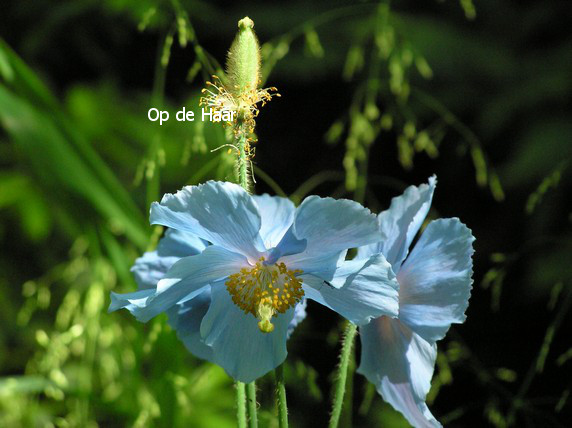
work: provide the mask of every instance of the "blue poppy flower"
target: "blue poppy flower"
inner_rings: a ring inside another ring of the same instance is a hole
[[[249,382],[263,375],[283,362],[286,356],[286,339],[294,327],[304,316],[304,298],[316,300],[358,324],[363,324],[383,315],[397,317],[397,282],[390,265],[381,253],[359,260],[345,261],[346,250],[375,242],[379,233],[376,217],[356,202],[310,196],[297,208],[287,199],[265,195],[253,197],[236,184],[212,181],[198,186],[187,186],[175,194],[166,194],[161,202],[152,204],[150,218],[152,224],[161,224],[169,228],[155,252],[147,253],[137,261],[132,269],[139,284],[138,291],[125,294],[112,293],[111,311],[126,307],[138,320],[145,322],[162,312],[168,313],[170,323],[186,346],[194,354],[222,366],[234,379]]]
[[[408,249],[429,211],[437,178],[431,177],[428,184],[410,187],[400,196],[393,199],[389,209],[379,214],[378,219],[382,238],[380,242],[359,248],[357,259],[368,259],[376,254],[382,253],[391,264],[399,285],[399,314],[397,319],[383,316],[360,328],[362,351],[359,372],[375,385],[378,392],[415,427],[441,427],[424,402],[430,388],[437,351],[436,342],[444,337],[451,324],[464,322],[472,281],[472,243],[474,239],[470,230],[456,218],[441,219],[430,222],[409,255]]]

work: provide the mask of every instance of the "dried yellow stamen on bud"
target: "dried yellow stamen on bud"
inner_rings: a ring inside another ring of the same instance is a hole
[[[250,313],[260,320],[258,324],[260,330],[265,333],[273,332],[274,327],[270,319],[296,305],[304,295],[301,281],[296,276],[303,272],[299,270],[288,270],[284,263],[269,265],[263,264],[265,258],[261,258],[252,269],[244,268],[239,272],[230,276],[226,283],[227,289],[234,303],[246,313]]]
[[[233,115],[233,122],[224,124],[234,126],[235,134],[241,133],[247,135],[247,143],[253,142],[248,135],[254,133],[255,119],[259,114],[258,106],[263,106],[275,96],[280,96],[274,87],[260,89],[261,78],[260,73],[260,50],[258,41],[253,29],[254,23],[250,18],[246,17],[238,22],[239,29],[228,53],[226,68],[226,76],[225,80],[213,75],[213,82],[207,82],[207,88],[202,90],[203,96],[200,100],[200,105],[211,108],[216,112],[228,111],[238,113]],[[246,148],[250,151],[248,144]]]

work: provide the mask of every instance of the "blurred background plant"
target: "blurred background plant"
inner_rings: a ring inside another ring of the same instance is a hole
[[[572,213],[570,208],[572,140],[570,5],[566,2],[496,1],[372,2],[208,2],[184,0],[29,1],[4,2],[0,16],[0,240],[0,427],[166,426],[221,427],[235,425],[233,384],[221,369],[191,357],[161,317],[144,326],[121,314],[107,315],[109,290],[128,292],[135,288],[129,269],[138,253],[154,246],[162,231],[147,225],[148,204],[167,192],[209,179],[234,180],[233,157],[219,148],[227,138],[222,128],[198,121],[179,123],[172,118],[183,105],[197,113],[200,87],[219,68],[240,17],[252,17],[262,44],[263,78],[284,96],[261,111],[255,161],[256,191],[289,195],[296,203],[309,193],[355,198],[377,212],[409,184],[418,184],[437,172],[439,187],[431,216],[459,216],[476,235],[475,282],[466,324],[455,328],[441,346],[429,402],[434,414],[445,424],[461,426],[568,426],[572,417],[570,406],[572,345],[569,339],[571,293]],[[343,326],[338,316],[311,304],[308,318],[290,340],[286,372],[292,426],[324,426],[328,418],[330,390]],[[402,417],[382,401],[362,378],[350,376],[341,426],[407,426]],[[271,374],[258,382],[261,426],[275,426]],[[146,119],[150,106],[170,110],[171,120],[161,126]]]

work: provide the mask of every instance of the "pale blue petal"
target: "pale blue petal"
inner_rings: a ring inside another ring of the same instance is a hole
[[[262,333],[257,326],[258,321],[252,314],[246,314],[233,303],[224,284],[212,285],[211,305],[201,324],[201,334],[205,344],[213,348],[214,362],[224,368],[227,373],[236,380],[243,382],[250,382],[262,376],[282,363],[287,356],[286,345],[288,327],[294,315],[293,307],[285,313],[273,318],[274,330],[270,333]]]
[[[307,301],[304,297],[294,308],[294,315],[288,326],[287,337],[289,338],[297,326],[305,319],[307,315],[306,310],[307,305]]]
[[[430,412],[425,403],[425,398],[430,388],[437,352],[436,345],[427,342],[398,320],[385,317],[381,317],[360,328],[360,337],[362,345],[361,361],[358,371],[374,384],[382,397],[404,416],[413,427],[440,427],[441,425]]]
[[[216,245],[247,256],[252,260],[259,260],[260,252],[265,250],[259,231],[261,226],[261,219],[257,207],[252,198],[244,189],[233,183],[210,181],[204,184],[196,186],[186,186],[175,194],[165,194],[160,203],[154,202],[151,207],[150,220],[152,224],[159,224],[193,234]]]
[[[287,231],[278,244],[278,245],[271,250],[268,257],[267,262],[271,264],[276,262],[280,258],[285,256],[294,255],[301,253],[306,249],[307,245],[307,239],[299,239],[295,236],[293,231],[293,227],[287,230]]]
[[[400,319],[426,340],[435,341],[444,337],[451,324],[464,322],[471,290],[472,278],[472,255],[474,251],[472,245],[474,238],[470,230],[456,218],[434,220],[428,225],[398,274],[398,281],[400,285]]]
[[[111,292],[111,302],[107,312],[112,312],[120,309],[125,308],[132,312],[136,310],[145,306],[149,298],[155,294],[155,289],[143,289],[128,293],[122,294]]]
[[[161,238],[157,246],[158,255],[163,257],[168,256],[173,256],[181,258],[201,253],[208,245],[206,241],[193,234],[178,230],[168,228],[165,233],[165,237]]]
[[[344,259],[348,249],[357,247],[375,241],[379,235],[376,217],[367,209],[355,202],[347,200],[337,200],[330,198],[320,198],[316,196],[309,196],[296,211],[294,223],[277,246],[271,253],[269,260],[273,262],[277,260],[284,262],[289,269],[299,269],[307,274],[317,272],[327,275],[328,280],[332,278],[339,261]]]
[[[266,194],[259,196],[252,196],[258,208],[261,218],[261,223],[260,234],[265,245],[268,249],[276,246],[293,223],[294,215],[296,208],[292,201],[286,198]]]
[[[420,428],[439,428],[443,426],[433,415],[424,401],[416,401],[411,391],[410,385],[406,383],[396,384],[385,381],[381,387],[380,393],[388,403],[392,404],[393,407],[402,414],[413,427]]]
[[[398,284],[390,265],[380,253],[367,260],[358,260],[346,261],[341,264],[332,280],[326,281],[318,274],[301,276],[304,286],[305,296],[335,311],[355,324],[361,325],[368,323],[371,319],[386,315],[392,317],[396,317],[398,313]]]
[[[131,270],[134,276],[139,289],[151,289],[155,288],[159,280],[163,278],[165,274],[174,263],[180,259],[179,257],[163,257],[159,256],[157,251],[145,252],[141,257],[137,258]]]
[[[168,269],[180,258],[198,254],[206,248],[207,243],[194,235],[184,232],[172,229],[168,229],[163,237],[159,242],[156,251],[147,252],[136,260],[134,265],[131,270],[140,289],[150,288],[154,288],[159,280],[163,278]]]
[[[147,297],[141,298],[134,302],[132,298],[133,292],[125,295],[112,294],[112,304],[109,310],[115,310],[122,306],[128,309],[139,321],[146,322],[160,313],[166,311],[177,303],[191,298],[201,293],[208,284],[227,277],[231,274],[239,271],[243,267],[247,266],[247,260],[241,255],[229,251],[223,248],[215,246],[209,246],[200,254],[183,258],[173,265],[162,279],[157,283],[157,289],[143,290],[154,292]]]
[[[356,202],[343,199],[338,200],[331,198],[321,198],[317,196],[310,196],[303,201],[296,211],[293,229],[294,235],[299,239],[307,239],[307,247],[305,251],[309,254],[317,252],[333,252],[346,250],[350,248],[355,248],[375,242],[379,239],[379,230],[375,216],[367,209]]]
[[[361,260],[368,259],[374,255],[382,253],[381,241],[379,241],[374,243],[359,247],[356,254],[355,259]],[[379,234],[379,239],[382,240],[381,234]]]
[[[284,262],[288,269],[293,270],[300,270],[306,274],[312,274],[318,272],[323,279],[329,280],[333,279],[336,270],[339,264],[344,261],[347,252],[345,251],[331,252],[324,251],[322,252],[317,251],[309,252],[305,251],[297,254],[281,257],[278,262]]]
[[[199,358],[213,362],[213,353],[211,348],[203,343],[200,333],[200,325],[203,318],[207,312],[211,301],[211,293],[208,286],[204,291],[192,299],[174,306],[167,311],[169,319],[169,325],[176,331],[177,336],[191,353]]]
[[[409,247],[429,211],[436,183],[436,176],[429,177],[429,183],[418,186],[409,186],[401,196],[393,198],[389,209],[379,214],[378,219],[381,231],[379,243],[359,250],[359,257],[367,257],[373,254],[381,252],[392,265],[394,272],[398,273],[400,266],[407,255]]]
[[[129,293],[122,294],[111,292],[111,302],[107,312],[112,312],[121,309],[127,309],[138,321],[147,322],[152,318],[161,313],[166,311],[177,303],[188,301],[205,290],[209,283],[198,283],[189,278],[178,281],[177,285],[164,293],[160,293],[155,289],[144,289]]]

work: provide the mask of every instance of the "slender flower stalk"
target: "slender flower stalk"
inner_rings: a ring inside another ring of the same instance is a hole
[[[350,390],[346,395],[346,389],[347,379],[350,378],[350,385],[354,385],[352,381],[355,368],[350,362],[353,358],[354,347],[353,347],[357,331],[357,326],[349,320],[346,322],[344,336],[342,339],[342,346],[339,357],[340,361],[336,376],[337,382],[336,382],[332,405],[332,412],[330,418],[329,427],[334,428],[338,426],[342,412],[344,408],[344,398],[351,401],[352,395]],[[362,165],[358,179],[359,186],[356,190],[354,199],[362,204],[363,202],[367,185],[367,161],[368,157],[367,155]],[[352,411],[352,406],[350,402],[349,405],[345,406],[347,410]],[[351,421],[351,413],[349,418]]]
[[[342,345],[342,349],[340,355],[340,359],[335,390],[333,399],[332,412],[329,424],[329,428],[335,428],[338,426],[343,406],[349,365],[352,353],[353,345],[357,330],[357,326],[348,321]]]
[[[257,411],[256,390],[256,386],[254,381],[246,384],[247,404],[249,420],[249,428],[258,428]]]
[[[242,129],[238,131],[237,143],[238,153],[237,165],[238,175],[238,184],[248,192],[250,193],[250,180],[249,169],[248,167],[250,162],[249,149],[249,144],[246,135],[245,125],[238,125]]]
[[[283,365],[279,365],[275,370],[276,395],[277,399],[278,412],[279,424],[279,428],[288,428],[288,414],[286,392],[285,388],[285,384],[283,372]]]
[[[237,416],[237,424],[238,428],[246,428],[246,406],[245,385],[243,382],[237,381],[235,385],[236,389],[236,394]]]

